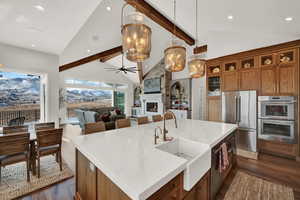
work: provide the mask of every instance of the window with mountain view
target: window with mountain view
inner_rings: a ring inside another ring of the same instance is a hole
[[[12,123],[21,123],[37,121],[40,119],[40,92],[41,80],[40,76],[33,75],[20,73],[10,72],[0,72],[0,125],[4,126],[7,125],[16,125]]]
[[[113,91],[111,90],[88,89],[83,88],[67,88],[66,90],[67,104],[68,114],[68,118],[75,118],[76,116],[74,110],[79,109],[77,108],[84,109],[92,109],[102,107],[112,107],[113,101]]]

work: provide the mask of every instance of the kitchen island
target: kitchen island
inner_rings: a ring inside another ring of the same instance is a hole
[[[135,200],[154,199],[165,199],[158,197],[161,195],[168,195],[168,190],[174,199],[182,199],[205,177],[210,177],[211,159],[211,152],[214,147],[237,129],[237,125],[221,123],[196,120],[178,120],[178,128],[175,128],[174,120],[167,120],[166,125],[168,132],[168,136],[175,138],[169,142],[164,142],[159,140],[157,145],[154,144],[154,129],[158,126],[162,128],[164,123],[160,122],[154,123],[127,128],[112,130],[96,134],[75,137],[73,141],[77,150],[76,153],[76,190],[83,200],[88,199],[131,199]]]

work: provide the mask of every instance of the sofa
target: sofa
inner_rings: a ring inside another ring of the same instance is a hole
[[[76,109],[75,112],[79,121],[80,126],[83,130],[86,123],[92,123],[100,121],[104,121],[106,127],[106,131],[107,130],[115,129],[115,121],[119,119],[125,119],[126,117],[127,116],[120,111],[117,114],[116,110],[117,112],[119,109],[115,107],[104,107],[100,108],[86,109],[84,108],[80,109]],[[115,110],[116,113],[112,114]]]

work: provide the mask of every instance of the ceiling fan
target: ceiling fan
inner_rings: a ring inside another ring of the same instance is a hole
[[[109,68],[105,68],[105,70],[110,71],[115,71],[117,73],[123,72],[123,73],[127,74],[128,72],[133,73],[135,73],[140,70],[137,69],[137,67],[125,67],[124,64],[124,54],[122,54],[122,66],[119,68],[112,68],[114,67]]]

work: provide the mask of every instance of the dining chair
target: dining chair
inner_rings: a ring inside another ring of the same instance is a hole
[[[27,177],[27,181],[30,182],[30,148],[29,146],[30,142],[30,137],[29,133],[19,133],[15,134],[11,134],[5,135],[0,137],[0,183],[1,181],[1,168],[6,166],[8,165],[15,164],[21,162],[26,162]]]
[[[26,125],[22,125],[24,126],[11,126],[3,127],[3,134],[7,134],[22,133],[28,133],[28,126]]]
[[[118,119],[117,121],[116,119],[115,126],[118,130],[118,128],[123,128],[130,127],[131,126],[130,119]]]
[[[60,167],[60,171],[62,171],[62,156],[61,152],[62,140],[63,130],[64,129],[61,128],[57,129],[51,129],[38,131],[36,132],[37,140],[36,153],[36,157],[38,165],[37,164],[38,170],[38,178],[40,178],[40,157],[56,154],[56,161],[58,161]]]
[[[148,117],[146,116],[142,117],[138,117],[137,120],[138,125],[147,124],[149,123]]]
[[[54,129],[55,127],[55,122],[49,122],[45,123],[38,123],[33,126],[35,126],[35,130],[37,131],[50,129]]]
[[[100,132],[106,131],[105,123],[102,121],[98,121],[100,122],[90,123],[86,123],[85,125],[84,134],[88,134]]]
[[[152,118],[153,123],[154,122],[158,122],[163,120],[163,117],[160,115],[153,115]]]
[[[24,125],[25,119],[25,117],[20,117],[12,119],[11,119],[8,124],[8,126],[20,126]]]

